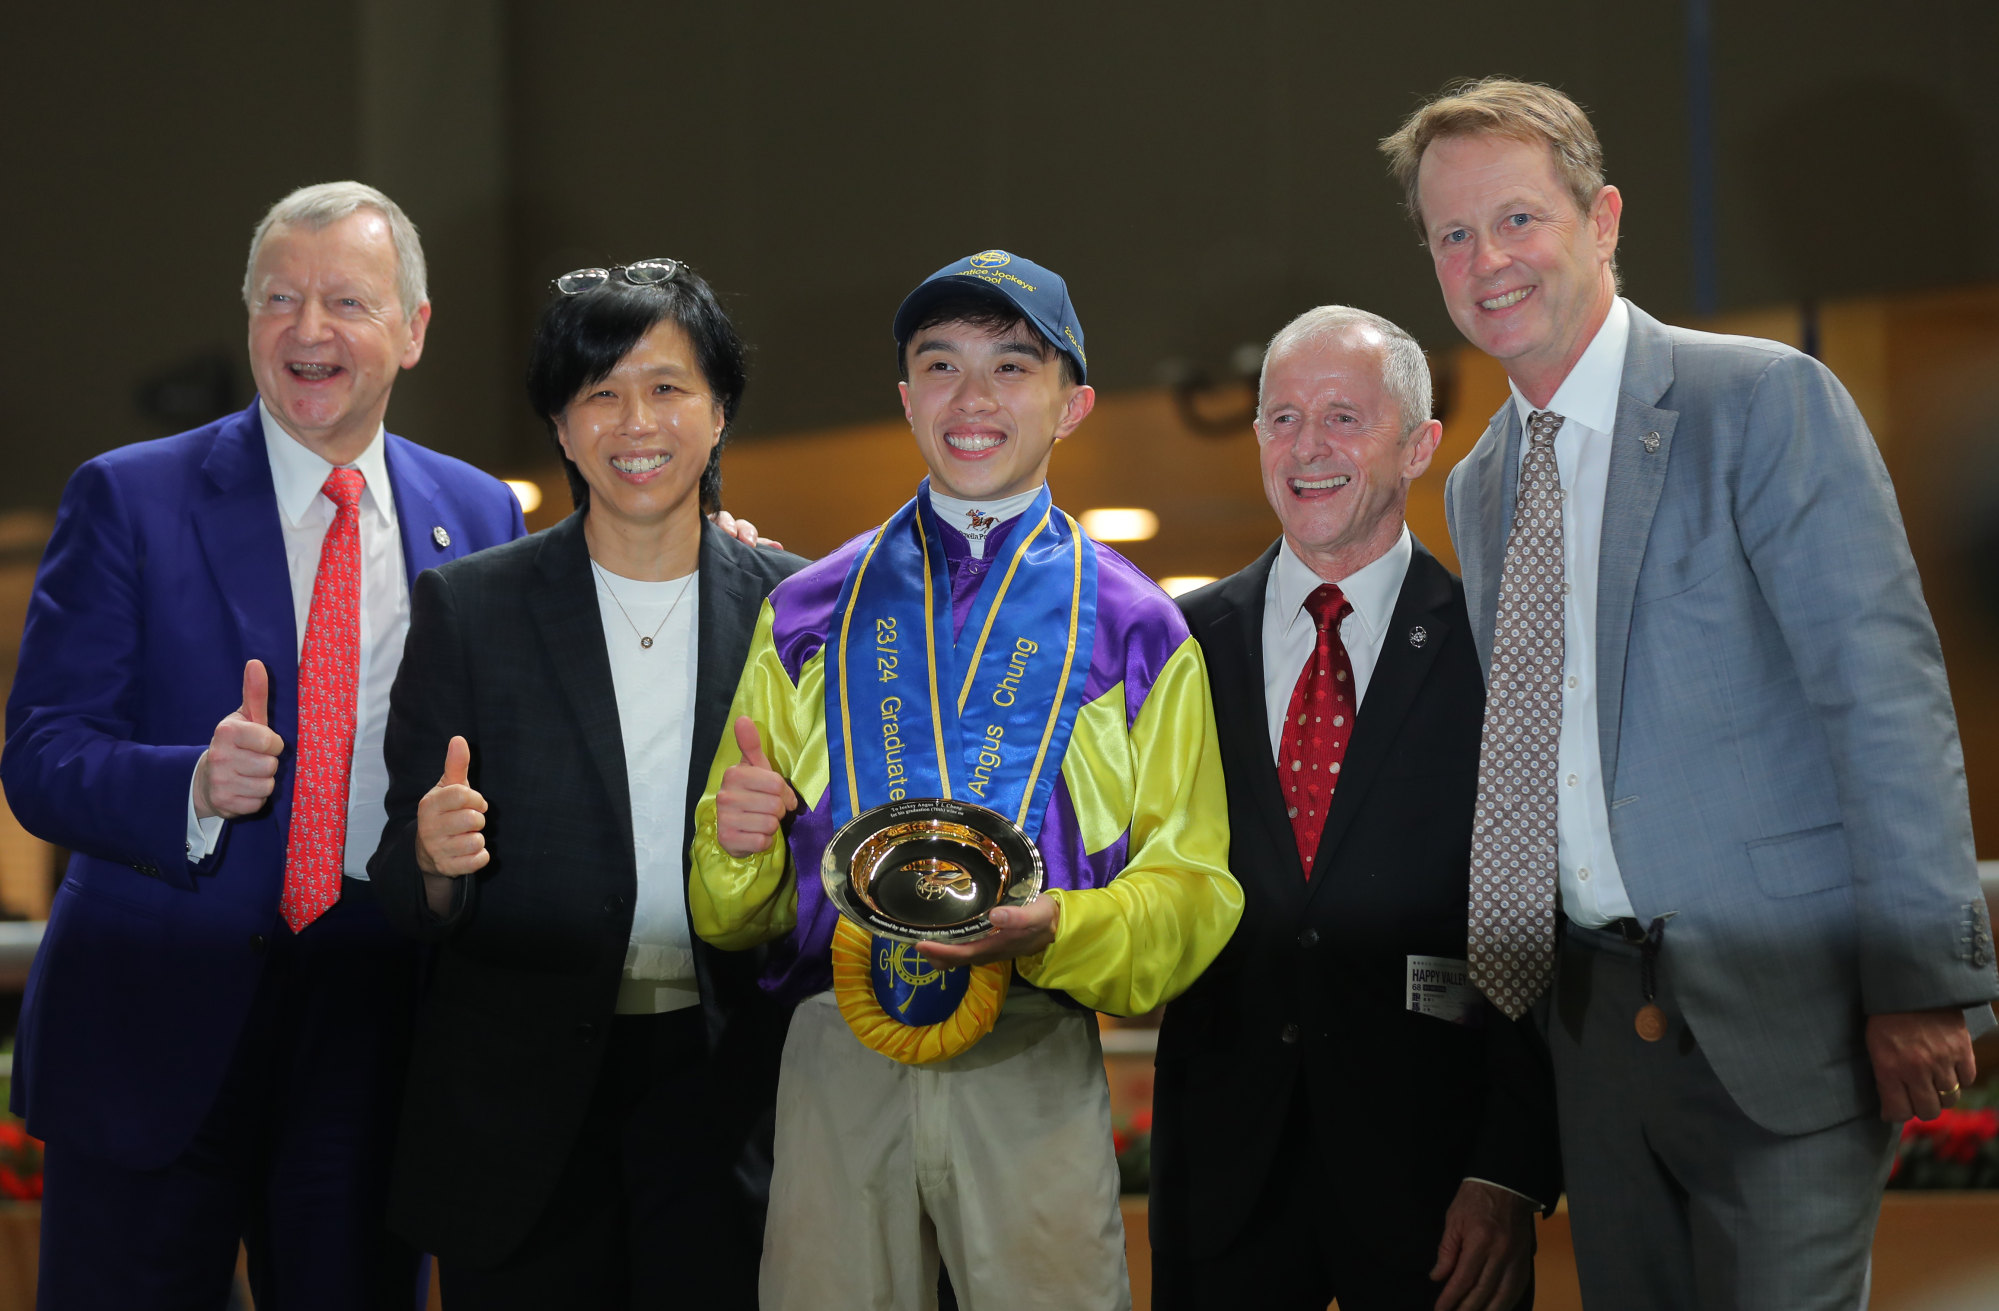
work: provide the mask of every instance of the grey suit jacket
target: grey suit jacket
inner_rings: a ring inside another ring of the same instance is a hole
[[[1672,911],[1665,958],[1689,1025],[1730,1094],[1749,1117],[1774,1132],[1806,1133],[1872,1110],[1878,1102],[1864,1045],[1864,1014],[1977,1005],[1976,1025],[1991,1026],[1986,1000],[1999,994],[1988,915],[1978,886],[1962,755],[1942,659],[1887,473],[1863,420],[1839,381],[1815,360],[1778,343],[1667,327],[1633,306],[1606,495],[1597,586],[1598,716],[1612,845],[1636,914],[1644,921]],[[1489,668],[1495,611],[1518,479],[1521,427],[1510,399],[1447,483],[1447,510],[1482,666]]]

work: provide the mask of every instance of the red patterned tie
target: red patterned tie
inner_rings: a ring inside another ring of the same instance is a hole
[[[1358,707],[1351,664],[1339,631],[1339,622],[1353,609],[1335,584],[1321,584],[1303,603],[1317,626],[1317,640],[1294,689],[1279,744],[1278,770],[1305,877],[1309,879]]]
[[[323,540],[299,670],[299,723],[295,780],[281,912],[296,934],[338,901],[344,864],[346,817],[356,722],[360,597],[359,502],[365,483],[359,470],[336,468],[328,475],[321,492],[336,505],[335,517]]]

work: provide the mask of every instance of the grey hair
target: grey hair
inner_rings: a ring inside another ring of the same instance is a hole
[[[389,225],[397,261],[396,282],[398,295],[405,318],[412,317],[427,298],[427,268],[416,227],[401,208],[380,190],[357,181],[338,181],[301,187],[274,204],[255,228],[243,283],[245,305],[255,307],[254,271],[258,254],[270,230],[277,225],[295,225],[311,231],[319,231],[366,208],[381,213]]]
[[[1303,344],[1327,341],[1353,326],[1371,329],[1383,337],[1382,382],[1400,405],[1404,438],[1432,416],[1432,379],[1425,353],[1413,336],[1381,315],[1344,305],[1324,305],[1304,312],[1277,332],[1266,348],[1258,383],[1258,416],[1260,420],[1265,379],[1271,360],[1283,351]]]

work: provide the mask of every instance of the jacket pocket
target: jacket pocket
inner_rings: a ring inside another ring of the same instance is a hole
[[[161,907],[145,898],[147,887],[139,881],[145,877],[135,871],[113,867],[102,872],[93,870],[87,875],[74,873],[67,875],[60,886],[86,901],[155,920],[161,917]],[[126,879],[133,881],[129,888],[117,886],[119,882]],[[111,875],[109,881],[103,876],[106,871]],[[155,889],[165,886],[155,883]]]
[[[1741,553],[1738,542],[1732,534],[1711,534],[1695,543],[1681,555],[1668,559],[1652,559],[1650,552],[1642,564],[1633,599],[1634,608],[1689,591],[1705,582]]]
[[[1851,883],[1851,871],[1842,825],[1837,823],[1749,842],[1746,847],[1755,880],[1765,895],[1775,898],[1793,897],[1845,886]]]

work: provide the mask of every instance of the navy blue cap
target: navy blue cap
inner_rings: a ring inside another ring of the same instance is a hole
[[[933,273],[904,299],[893,320],[893,330],[898,349],[903,349],[926,309],[941,294],[968,287],[1006,301],[1035,326],[1055,347],[1073,360],[1080,381],[1088,377],[1082,330],[1063,279],[1046,268],[1004,250],[990,249],[953,262]]]

